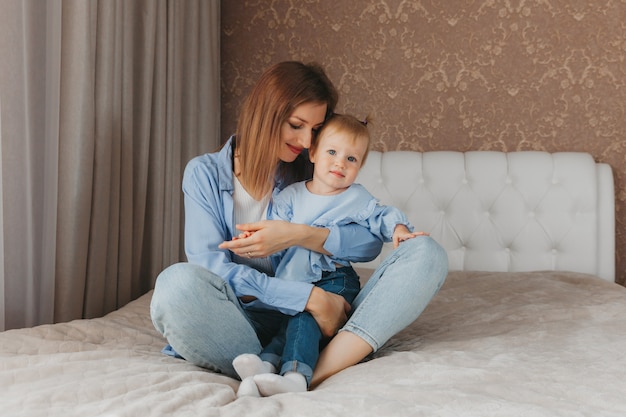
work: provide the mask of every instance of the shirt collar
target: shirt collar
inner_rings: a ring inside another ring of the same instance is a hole
[[[220,173],[219,178],[219,186],[221,190],[232,192],[234,188],[233,181],[233,150],[235,143],[235,136],[232,135],[218,153],[218,164]]]

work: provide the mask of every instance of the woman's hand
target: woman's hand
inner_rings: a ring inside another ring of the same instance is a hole
[[[310,297],[305,307],[305,311],[309,312],[316,321],[324,337],[333,337],[341,326],[347,321],[347,315],[351,308],[350,304],[341,296],[336,294],[325,291],[318,287],[313,287]]]
[[[236,226],[242,233],[230,241],[226,241],[218,246],[222,249],[227,249],[240,256],[260,258],[265,257],[292,246],[295,232],[293,226],[298,226],[288,222],[279,220],[265,220],[252,223],[242,224]]]
[[[224,242],[218,248],[230,250],[240,256],[257,258],[266,257],[280,251],[292,246],[301,246],[317,252],[324,253],[323,245],[329,232],[328,229],[311,227],[306,225],[292,223],[280,220],[265,220],[257,222],[237,225],[235,227],[243,233],[233,240]]]

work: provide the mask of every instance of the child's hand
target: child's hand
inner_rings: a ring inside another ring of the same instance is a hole
[[[251,236],[255,232],[249,231],[244,231],[237,236],[233,236],[232,239],[233,240],[244,239]]]
[[[406,226],[402,224],[398,224],[395,228],[392,238],[394,248],[397,248],[401,242],[419,236],[428,236],[429,234],[425,232],[410,232]]]

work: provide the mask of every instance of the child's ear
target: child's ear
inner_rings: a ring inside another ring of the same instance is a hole
[[[308,153],[310,162],[313,163],[315,163],[315,148],[311,147],[310,149],[309,147],[309,151]]]

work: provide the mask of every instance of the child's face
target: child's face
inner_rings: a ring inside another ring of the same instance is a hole
[[[335,131],[328,131],[319,137],[317,146],[314,153],[310,155],[311,161],[315,164],[313,178],[317,193],[331,194],[341,192],[352,184],[355,180],[357,176],[368,145],[367,140],[359,139],[355,140],[342,133]]]

